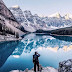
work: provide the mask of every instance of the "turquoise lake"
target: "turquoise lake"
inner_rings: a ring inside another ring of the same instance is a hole
[[[28,34],[24,36],[24,37],[21,41],[5,42],[1,42],[0,45],[0,72],[8,72],[12,70],[25,70],[26,68],[30,69],[33,68],[33,64],[32,60],[34,52],[37,51],[41,56],[39,57],[39,61],[41,65],[45,67],[47,66],[51,66],[55,68],[58,68],[59,64],[59,62],[69,59],[72,59],[72,37],[60,36],[50,36],[46,34],[35,34],[31,33],[33,34]]]

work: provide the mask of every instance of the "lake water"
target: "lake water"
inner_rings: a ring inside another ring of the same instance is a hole
[[[59,62],[64,61],[62,60],[72,59],[72,37],[67,37],[63,36],[65,37],[60,36],[56,37],[58,36],[51,36],[43,34],[28,34],[26,35],[25,35],[23,39],[21,41],[13,42],[8,42],[0,43],[0,72],[8,72],[12,70],[18,70],[16,69],[21,70],[25,70],[26,68],[31,69],[33,67],[32,58],[35,51],[36,51],[41,55],[39,59],[41,65],[45,67],[47,66],[51,66],[55,68],[58,68]]]

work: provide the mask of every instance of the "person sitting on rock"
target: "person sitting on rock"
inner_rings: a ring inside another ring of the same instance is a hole
[[[33,54],[33,58],[34,68],[34,72],[36,72],[36,64],[38,68],[38,72],[39,70],[39,62],[38,57],[40,57],[40,53],[39,55],[36,51],[34,55]]]

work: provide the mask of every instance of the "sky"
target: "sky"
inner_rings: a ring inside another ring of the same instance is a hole
[[[41,16],[47,16],[57,12],[59,12],[62,16],[68,13],[72,14],[72,0],[3,0],[7,7],[10,7],[15,5],[19,5],[20,7],[23,11],[28,10],[29,10],[33,13],[31,14],[37,14]]]

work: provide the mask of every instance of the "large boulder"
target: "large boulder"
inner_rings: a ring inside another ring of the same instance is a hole
[[[64,61],[59,63],[59,67],[58,72],[72,72],[72,59],[68,59],[70,60]]]

